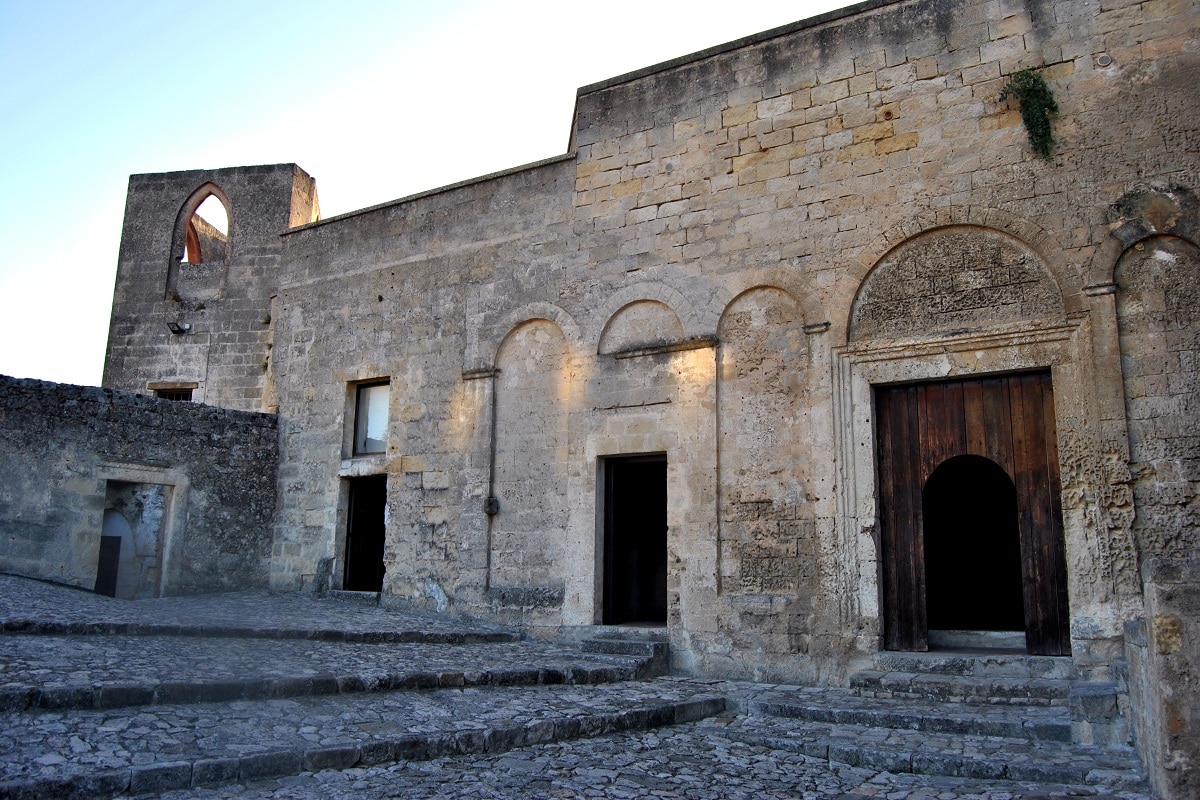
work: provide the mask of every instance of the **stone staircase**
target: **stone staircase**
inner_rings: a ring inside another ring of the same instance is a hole
[[[314,773],[485,754],[692,722],[674,741],[686,738],[698,769],[716,742],[781,750],[826,762],[829,775],[841,765],[900,774],[936,785],[963,780],[1017,796],[1084,793],[1143,800],[1147,792],[1120,715],[1116,684],[1081,682],[1069,660],[990,654],[882,654],[845,689],[791,687],[667,676],[668,650],[664,628],[589,627],[566,631],[558,644],[522,640],[512,631],[446,619],[398,614],[356,596],[325,600],[300,595],[234,594],[129,603],[0,576],[0,799],[137,795]]]
[[[0,798],[90,798],[145,794],[310,772],[484,753],[693,721],[723,711],[725,699],[708,684],[665,678],[665,644],[597,640],[572,647],[520,640],[512,631],[383,612],[376,608],[297,597],[247,598],[239,614],[239,599],[128,603],[72,592],[57,614],[23,615],[21,611],[0,616]],[[32,587],[30,607],[47,600],[45,587]],[[195,608],[213,602],[210,617]]]
[[[670,672],[668,636],[666,628],[657,626],[583,626],[566,629],[560,633],[559,642],[579,647],[583,652],[637,658],[641,663],[636,678],[643,679],[666,675]]]
[[[778,687],[742,690],[731,697],[730,708],[742,715],[707,721],[705,727],[735,740],[766,745],[834,762],[900,773],[1091,787],[1098,792],[1141,798],[1148,790],[1135,752],[1128,744],[1127,730],[1116,710],[1116,685],[1081,682],[1069,658],[947,653],[879,653],[873,669],[853,675],[849,689]],[[1100,741],[1079,742],[1079,734],[1101,734]]]

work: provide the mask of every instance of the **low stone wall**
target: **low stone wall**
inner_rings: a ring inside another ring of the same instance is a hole
[[[117,596],[145,597],[267,585],[276,498],[277,422],[275,415],[242,412],[103,389],[0,376],[0,570],[92,589],[106,563]],[[101,555],[102,532],[110,546],[106,556]]]
[[[1200,723],[1200,557],[1180,559],[1151,558],[1141,567],[1145,588],[1146,617],[1127,624],[1126,634],[1130,671],[1130,694],[1139,711],[1135,716],[1135,732],[1140,752],[1157,795],[1167,800],[1181,800],[1197,797],[1200,787],[1200,739],[1197,734]]]

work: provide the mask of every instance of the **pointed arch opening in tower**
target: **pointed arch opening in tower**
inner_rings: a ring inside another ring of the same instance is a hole
[[[181,262],[189,264],[200,264],[213,261],[224,261],[228,254],[229,233],[229,217],[227,208],[216,195],[209,193],[192,214],[187,224],[184,250]]]

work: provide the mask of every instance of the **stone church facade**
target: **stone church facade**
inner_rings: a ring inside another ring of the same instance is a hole
[[[1198,95],[1200,8],[1187,0],[874,0],[580,89],[567,155],[328,219],[318,219],[315,181],[294,164],[132,176],[103,386],[137,394],[188,392],[196,402],[277,416],[279,456],[272,542],[258,579],[279,590],[382,590],[382,603],[494,619],[546,637],[593,625],[665,625],[676,670],[771,681],[841,683],[880,651],[994,645],[1072,659],[1085,678],[1119,685],[1140,746],[1164,794],[1184,797],[1196,787],[1200,553],[1198,547],[1200,176]],[[1050,161],[1033,151],[1012,81],[1026,68],[1042,78],[1057,102]],[[227,235],[193,214],[212,195],[227,209]]]

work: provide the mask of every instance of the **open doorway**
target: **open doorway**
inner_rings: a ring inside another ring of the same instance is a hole
[[[171,497],[171,487],[163,484],[139,483],[111,480],[106,482],[105,507],[98,551],[97,571],[94,589],[96,593],[123,599],[145,599],[161,596],[162,560],[168,507]]]
[[[667,462],[665,454],[605,458],[604,463],[604,580],[603,624],[643,623],[664,624],[667,618]]]
[[[875,393],[884,642],[887,649],[923,651],[931,647],[930,631],[1023,633],[1025,650],[1036,655],[1070,655],[1070,626],[1051,372],[1034,372],[877,387]],[[983,636],[983,646],[1009,648],[1013,637]]]
[[[1025,620],[1022,591],[1021,552],[1016,487],[1000,465],[982,456],[964,455],[948,459],[933,471],[922,491],[928,627],[932,631],[995,631],[1024,632]]]
[[[349,498],[347,519],[343,589],[348,591],[381,592],[384,570],[383,558],[386,523],[387,475],[374,475],[349,479]]]

